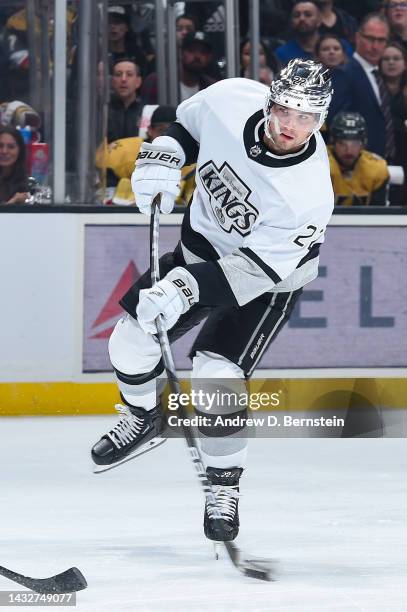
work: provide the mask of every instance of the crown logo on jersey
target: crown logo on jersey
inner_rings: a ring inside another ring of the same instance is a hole
[[[251,147],[249,151],[250,155],[250,156],[255,158],[259,156],[261,154],[262,150],[260,146],[261,145],[256,144]]]
[[[219,169],[212,160],[199,168],[198,173],[204,187],[209,197],[209,202],[215,217],[224,232],[230,233],[234,231],[238,233],[242,236],[248,235],[251,231],[252,227],[258,216],[258,211],[248,200],[252,192],[225,161]]]

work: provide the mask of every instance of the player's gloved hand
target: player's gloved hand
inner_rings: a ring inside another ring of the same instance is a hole
[[[189,308],[199,300],[199,288],[196,280],[185,268],[177,267],[170,271],[165,278],[155,284],[152,288],[141,290],[139,296],[139,302],[136,310],[138,323],[146,333],[157,334],[155,320],[159,314],[163,315],[163,326],[167,330],[174,326],[180,316],[189,310]]]
[[[143,142],[136,160],[136,166],[131,178],[132,189],[135,195],[136,203],[139,209],[143,214],[151,215],[151,205],[153,200],[158,193],[162,193],[160,209],[163,213],[170,213],[173,209],[175,200],[178,195],[180,190],[181,170],[182,161],[179,154],[167,144],[155,144]]]

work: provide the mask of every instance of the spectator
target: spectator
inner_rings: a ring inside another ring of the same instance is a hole
[[[120,138],[109,144],[107,148],[100,148],[97,154],[97,158],[96,165],[100,168],[107,168],[108,172],[108,186],[115,186],[120,178],[130,178],[139,149],[143,141],[142,137],[129,137],[127,138]],[[150,124],[147,130],[146,142],[151,142],[158,136],[163,134],[170,124],[176,120],[175,109],[171,106],[158,106],[151,115]]]
[[[315,50],[319,37],[319,28],[321,24],[321,14],[318,4],[312,0],[299,0],[294,5],[291,14],[291,28],[293,37],[284,44],[276,49],[275,52],[281,63],[285,65],[292,59],[300,57],[306,59],[315,59]]]
[[[342,68],[348,60],[342,40],[334,34],[325,34],[320,37],[316,47],[316,55],[319,61],[329,68],[333,88],[335,92],[337,81],[343,79],[343,75]],[[326,143],[328,141],[329,135],[327,123],[325,122],[321,129],[321,134]]]
[[[120,138],[125,138],[138,135],[139,127],[139,121],[141,116],[143,105],[138,95],[138,91],[142,81],[139,68],[134,60],[125,58],[116,62],[113,68],[113,73],[111,82],[113,93],[110,101],[108,119],[108,142],[114,141]]]
[[[195,34],[196,30],[196,24],[195,19],[193,16],[186,14],[182,14],[177,17],[176,22],[176,33],[177,43],[180,47],[182,42],[187,35]]]
[[[29,68],[29,56],[27,34],[27,18],[25,9],[22,9],[11,15],[7,21],[4,36],[4,42],[6,53],[8,57],[9,79],[9,96],[12,98],[18,98],[29,102],[30,95]]]
[[[29,196],[28,189],[28,179],[26,167],[26,153],[24,141],[19,131],[13,127],[9,126],[0,126],[0,203],[5,204],[13,204],[24,203]]]
[[[201,31],[185,37],[182,43],[181,50],[181,62],[179,79],[180,93],[180,101],[184,100],[215,82],[215,79],[207,74],[206,70],[212,59],[212,48],[204,34]],[[141,92],[142,98],[145,104],[157,104],[158,100],[157,74],[152,72],[145,80]]]
[[[282,64],[286,65],[290,60],[298,57],[306,59],[316,59],[316,46],[319,40],[320,36],[319,30],[322,22],[322,14],[317,0],[296,0],[291,13],[291,28],[293,36],[287,43],[277,48],[275,52]],[[347,41],[343,40],[343,44],[348,55],[352,55],[352,47]]]
[[[328,124],[339,111],[350,111],[359,112],[365,119],[367,126],[367,149],[391,161],[395,154],[393,123],[391,113],[391,102],[389,93],[379,72],[378,65],[387,45],[389,33],[389,27],[386,18],[377,12],[366,16],[362,21],[356,36],[356,51],[350,61],[343,67],[343,78],[336,81],[333,99],[329,110]]]
[[[399,42],[407,51],[407,4],[406,0],[389,0],[386,4],[386,14],[391,30],[391,38]]]
[[[139,150],[143,141],[141,137],[121,139],[98,151],[96,165],[101,169],[107,169],[107,185],[116,189],[108,190],[113,192],[112,200],[114,204],[134,204],[134,198],[131,188],[130,179]],[[145,141],[151,142],[157,137],[163,135],[168,128],[176,119],[176,112],[173,106],[158,106],[153,112]],[[177,199],[177,205],[186,205],[190,198],[195,187],[195,165],[182,168],[181,192]]]
[[[178,52],[178,63],[180,67],[182,63],[181,55],[182,43],[186,36],[193,36],[197,29],[195,16],[187,14],[181,14],[176,21],[176,36]],[[211,60],[206,69],[207,75],[211,77],[215,80],[219,80],[222,76],[223,60],[218,63],[212,52]],[[206,36],[209,45],[212,47],[212,41],[210,37]]]
[[[180,86],[180,102],[184,101],[199,91],[214,83],[215,79],[207,74],[206,70],[212,59],[212,47],[206,36],[199,32],[194,33],[196,34],[186,36],[182,44],[181,63]]]
[[[134,58],[139,68],[141,75],[145,76],[147,69],[147,60],[144,52],[137,43],[137,38],[130,28],[129,22],[129,18],[124,7],[120,6],[113,6],[108,9],[109,30],[108,31],[108,50],[110,67],[111,71],[118,60],[126,58]]]
[[[389,178],[389,172],[385,160],[364,149],[366,142],[366,122],[360,114],[354,113],[341,112],[334,119],[331,126],[331,143],[328,147],[328,153],[336,205],[346,206],[355,205],[386,205],[387,186]]]
[[[270,85],[275,76],[279,70],[279,63],[274,54],[268,48],[264,41],[260,41],[259,52],[259,81],[264,84]],[[250,40],[246,38],[240,45],[240,59],[241,77],[250,78],[251,46]]]
[[[147,130],[147,138],[144,140],[147,142],[152,142],[156,138],[163,135],[172,123],[176,121],[176,111],[174,107],[169,105],[161,105],[156,108],[151,115],[150,124]]]
[[[342,41],[336,34],[324,34],[319,40],[316,47],[316,55],[318,60],[333,71],[339,67],[344,65],[348,60]]]
[[[29,54],[28,31],[28,21],[26,8],[22,8],[11,14],[7,20],[3,38],[5,50],[8,57],[9,67],[9,92],[8,97],[14,99],[21,99],[27,102],[32,97],[34,92],[30,91],[29,69],[30,59]],[[71,64],[71,54],[73,53],[72,40],[72,35],[76,18],[76,10],[70,6],[66,11],[67,27],[68,63]],[[36,44],[38,55],[40,50],[38,46],[38,42],[41,30],[41,22],[38,14],[35,19],[34,29],[37,40]],[[48,33],[45,38],[52,48],[53,24],[52,19],[49,23]],[[6,95],[2,88],[1,93],[2,97]],[[36,59],[40,62],[39,54]],[[19,5],[26,5],[22,1]],[[36,75],[38,80],[40,75]]]
[[[336,90],[338,81],[340,82],[344,77],[342,69],[348,60],[342,40],[334,34],[324,34],[319,40],[316,47],[316,53],[318,60],[330,69],[331,79],[334,92]],[[326,142],[329,140],[329,135],[327,123],[325,122],[321,129],[321,134]]]
[[[357,22],[354,17],[342,9],[334,6],[336,0],[319,0],[319,4],[321,9],[321,24],[319,30],[320,34],[333,34],[348,41],[353,44],[355,39],[355,35],[357,30]]]
[[[396,42],[390,42],[386,48],[379,64],[382,77],[392,98],[394,98],[400,91],[401,83],[401,79],[407,68],[407,55],[403,46]]]

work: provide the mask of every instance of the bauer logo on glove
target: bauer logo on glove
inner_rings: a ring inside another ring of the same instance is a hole
[[[186,283],[181,279],[179,277],[178,279],[172,280],[173,284],[177,287],[181,289],[182,292],[187,299],[191,307],[195,302],[193,293],[191,289],[187,287]]]
[[[167,165],[174,165],[175,167],[179,167],[181,162],[180,158],[175,157],[170,154],[166,153],[161,153],[158,151],[149,151],[143,150],[138,153],[137,160],[155,161],[153,162],[158,163],[163,163]]]
[[[156,283],[152,288],[140,290],[139,301],[137,308],[137,318],[141,327],[146,333],[157,334],[155,319],[161,314],[163,321],[164,329],[168,330],[172,328],[178,320],[180,316],[189,310],[191,306],[199,301],[199,288],[196,279],[185,268],[177,267],[170,271],[163,280]]]
[[[185,157],[178,143],[170,137],[160,136],[151,143],[143,143],[137,158],[135,169],[132,175],[131,181],[136,203],[140,211],[144,214],[151,215],[151,204],[157,194],[161,194],[160,210],[164,213],[170,213],[173,209],[175,200],[180,191],[181,169],[185,162]]]

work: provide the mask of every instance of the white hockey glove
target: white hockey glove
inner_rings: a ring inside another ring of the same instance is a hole
[[[141,147],[136,162],[136,166],[131,178],[132,189],[135,195],[136,203],[139,209],[143,214],[151,215],[151,205],[153,200],[158,193],[162,193],[160,209],[164,213],[170,213],[173,209],[175,200],[178,195],[180,190],[181,172],[181,168],[183,161],[178,153],[167,144],[153,144],[144,142]]]
[[[141,327],[146,333],[153,334],[157,333],[155,320],[159,314],[163,315],[163,320],[164,328],[167,330],[173,327],[181,315],[188,311],[191,306],[199,301],[199,288],[196,280],[185,268],[177,267],[170,271],[162,280],[155,284],[152,288],[141,290],[139,296],[139,302],[136,310],[137,314],[137,319]]]

